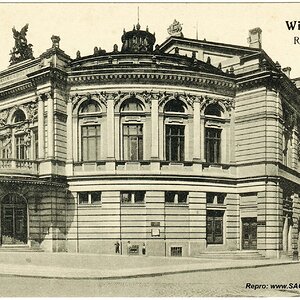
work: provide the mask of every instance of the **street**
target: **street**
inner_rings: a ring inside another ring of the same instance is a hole
[[[263,296],[279,296],[283,297],[294,296],[300,297],[300,264],[286,265],[248,269],[236,269],[224,271],[214,271],[187,273],[172,275],[168,275],[153,277],[144,277],[128,279],[108,280],[46,279],[2,276],[0,282],[1,297],[7,297],[11,296],[18,297],[43,297],[47,296],[64,297],[75,296],[79,297],[98,296],[112,296],[161,297],[165,296],[174,297],[213,297],[224,296],[228,297]],[[271,288],[271,284],[288,284],[293,283],[293,288],[288,289],[276,288]]]

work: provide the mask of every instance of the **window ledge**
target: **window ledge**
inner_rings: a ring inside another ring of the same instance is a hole
[[[129,204],[125,203],[121,203],[121,206],[124,207],[144,207],[146,206],[145,203],[127,203]]]
[[[102,207],[102,204],[78,204],[78,207],[82,207],[86,208],[89,207],[87,208],[94,207]]]
[[[179,204],[173,203],[165,203],[165,206],[170,207],[187,207],[188,209],[189,205],[188,203],[177,203]]]

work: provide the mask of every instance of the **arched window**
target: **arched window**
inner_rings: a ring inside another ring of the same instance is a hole
[[[99,105],[96,101],[92,100],[91,100],[84,102],[82,106],[81,104],[81,108],[80,113],[83,114],[93,113],[97,113],[101,111],[101,109]]]
[[[26,120],[26,117],[23,111],[19,109],[14,113],[13,122],[15,123],[22,122]]]
[[[164,109],[165,112],[172,112],[181,113],[185,113],[185,107],[184,103],[180,100],[175,99],[167,102]]]
[[[27,142],[31,141],[30,140],[30,132],[25,133],[24,131],[15,129],[14,131],[15,143],[15,156],[16,158],[21,160],[28,159],[28,148],[29,144]],[[19,110],[16,110],[13,116],[13,123],[16,123],[23,122],[27,119],[24,113],[21,109],[17,109]]]
[[[142,111],[144,110],[142,105],[140,101],[138,99],[134,98],[131,98],[123,102],[121,106],[121,112],[125,112]]]
[[[214,116],[221,117],[223,112],[221,108],[218,104],[211,104],[207,106],[205,110],[205,115],[208,116]]]
[[[80,137],[81,142],[80,145],[80,155],[81,161],[96,161],[101,159],[101,113],[101,108],[98,102],[94,100],[90,99],[82,103],[79,109],[79,130],[78,134]]]
[[[206,107],[204,112],[206,121],[205,130],[205,158],[208,163],[221,163],[221,139],[222,127],[220,121],[213,118],[218,117],[222,117],[223,111],[221,107],[217,104],[211,104]]]
[[[141,101],[133,97],[124,101],[120,107],[121,115],[121,128],[122,132],[121,134],[122,138],[123,158],[125,160],[134,161],[143,160],[143,148],[144,146],[143,141],[144,119],[143,112],[144,114],[144,107]]]
[[[177,99],[172,99],[166,103],[164,108],[165,118],[165,142],[166,148],[165,153],[167,161],[174,161],[172,162],[184,161],[185,157],[185,152],[184,154],[185,146],[185,124],[184,120],[186,111],[186,106],[181,100]]]

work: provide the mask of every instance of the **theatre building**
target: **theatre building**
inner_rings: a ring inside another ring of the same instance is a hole
[[[119,243],[121,254],[142,254],[144,248],[148,256],[198,256],[209,254],[222,256],[226,253],[247,253],[276,258],[291,256],[299,249],[300,201],[300,90],[300,80],[290,78],[290,68],[282,68],[261,49],[261,31],[258,27],[249,31],[248,46],[240,46],[183,37],[179,23],[175,21],[168,29],[170,36],[157,45],[155,35],[138,24],[130,31],[123,31],[121,48],[114,44],[109,52],[95,47],[88,56],[82,56],[78,50],[75,58],[71,58],[60,48],[58,36],[52,36],[48,49],[34,59],[31,44],[27,44],[26,33],[28,26],[14,33],[15,42],[8,68],[0,72],[0,174],[1,248],[53,251],[82,252],[114,254]]]

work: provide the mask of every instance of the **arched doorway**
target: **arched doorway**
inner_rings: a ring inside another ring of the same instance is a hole
[[[18,244],[26,244],[28,240],[27,219],[27,203],[25,198],[17,194],[11,193],[13,194],[8,194],[2,199],[1,204],[1,241],[3,245]]]

